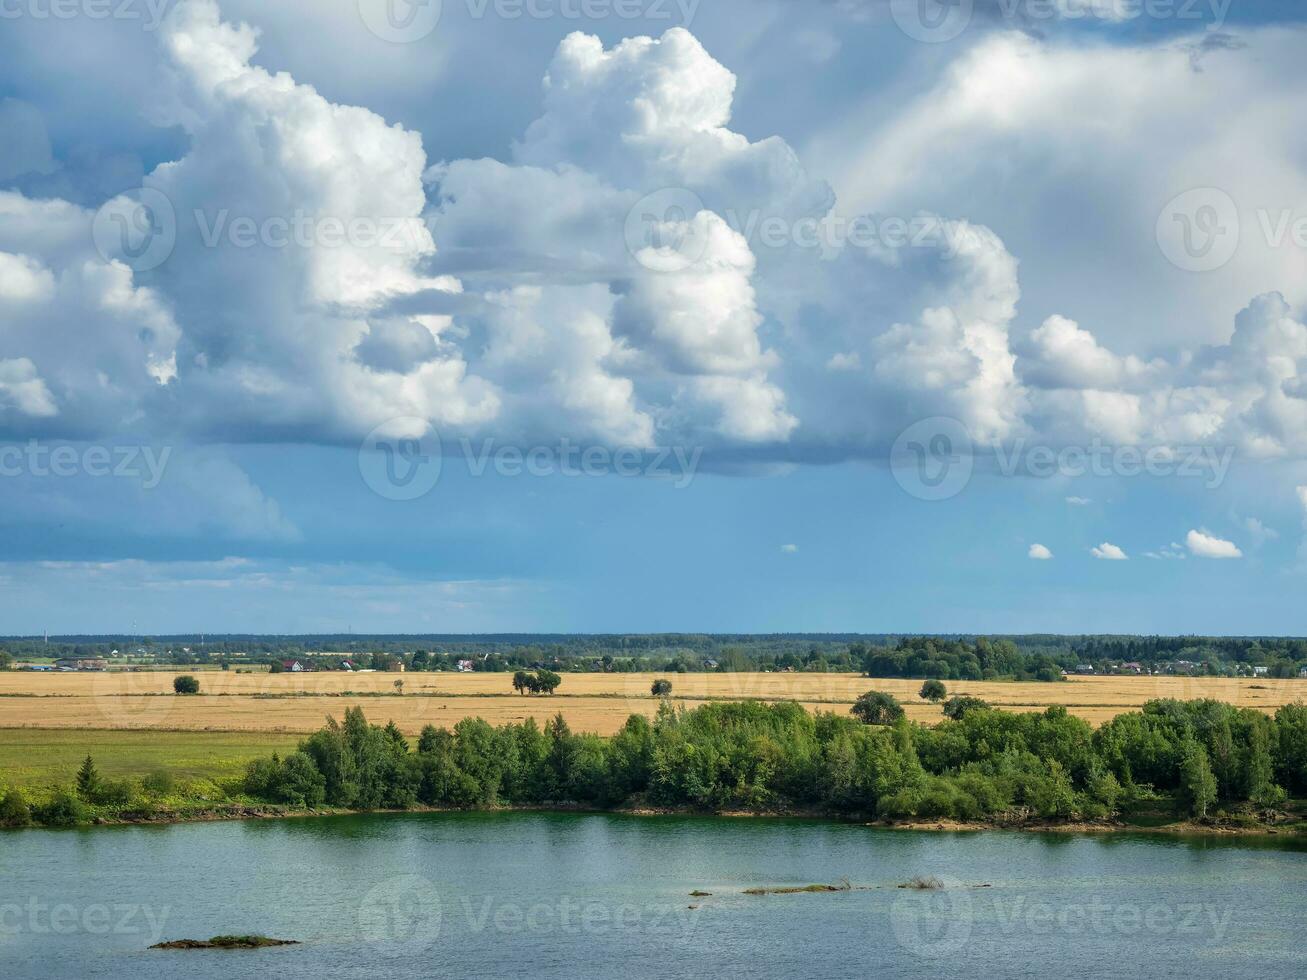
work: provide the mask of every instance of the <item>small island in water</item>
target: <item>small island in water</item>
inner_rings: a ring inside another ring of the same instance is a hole
[[[252,949],[292,945],[299,945],[298,941],[272,938],[254,935],[222,935],[206,940],[185,939],[162,942],[152,945],[149,949],[178,950],[217,949]]]

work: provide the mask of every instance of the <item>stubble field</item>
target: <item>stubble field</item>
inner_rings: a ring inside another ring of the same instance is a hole
[[[649,693],[654,674],[567,674],[554,696],[520,696],[511,691],[511,673],[267,673],[199,672],[201,694],[182,697],[172,694],[173,671],[132,673],[0,673],[0,728],[82,729],[302,733],[318,729],[327,715],[341,715],[347,707],[360,704],[374,721],[394,720],[405,733],[416,734],[427,724],[451,726],[463,717],[478,716],[497,724],[533,717],[541,722],[561,711],[573,729],[612,735],[633,712],[653,716],[660,701]],[[1159,696],[1186,699],[1209,697],[1270,712],[1282,704],[1307,698],[1307,680],[1128,677],[1075,677],[1061,683],[948,682],[949,694],[974,695],[1008,711],[1035,711],[1058,703],[1096,725]],[[856,697],[869,689],[886,690],[902,700],[911,719],[928,723],[941,718],[940,707],[919,699],[920,680],[872,679],[852,674],[671,674],[673,702],[691,707],[708,701],[750,699],[797,701],[812,710],[847,712]]]

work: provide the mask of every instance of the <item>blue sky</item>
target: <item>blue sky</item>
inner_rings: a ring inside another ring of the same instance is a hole
[[[0,464],[0,633],[210,631],[1078,631],[1302,634],[1307,514],[1307,121],[1302,14],[1293,3],[964,2],[944,10],[916,2],[536,4],[450,0],[395,23],[375,0],[135,3],[104,19],[92,3],[61,17],[21,0],[0,28]]]

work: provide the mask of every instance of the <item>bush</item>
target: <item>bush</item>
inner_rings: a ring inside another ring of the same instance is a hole
[[[143,790],[155,796],[166,796],[173,792],[175,784],[172,774],[165,769],[156,769],[145,776],[142,781]]]
[[[20,790],[15,789],[9,791],[0,802],[0,827],[12,828],[28,826],[31,822],[31,810]]]
[[[37,822],[52,827],[68,827],[87,822],[89,815],[87,808],[73,792],[66,788],[59,788],[54,794],[48,803],[33,810],[32,815]]]
[[[191,695],[198,694],[200,690],[200,683],[193,675],[180,675],[174,679],[173,685],[175,693],[179,695]]]
[[[656,679],[651,686],[651,691],[654,696],[666,696],[670,694],[672,690],[672,684],[670,680],[662,679]]]

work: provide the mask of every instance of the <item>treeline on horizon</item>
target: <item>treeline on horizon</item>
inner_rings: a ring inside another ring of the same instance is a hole
[[[1169,807],[1200,821],[1253,823],[1278,819],[1287,799],[1307,794],[1307,707],[1300,703],[1281,707],[1273,716],[1215,701],[1157,700],[1094,729],[1059,706],[1026,715],[995,710],[974,701],[960,703],[955,717],[929,728],[900,717],[882,726],[835,713],[810,713],[797,703],[720,702],[679,710],[665,700],[653,720],[633,714],[618,734],[609,738],[573,732],[560,714],[541,727],[532,720],[495,727],[480,719],[465,719],[450,729],[427,726],[413,746],[394,724],[372,725],[357,706],[302,741],[294,753],[255,760],[239,782],[227,788],[232,798],[302,809],[328,807],[358,810],[566,805],[602,809],[649,807],[703,811],[795,812],[861,816],[890,820],[946,818],[1007,823],[1108,819],[1119,813]],[[70,824],[87,820],[90,806],[110,806],[118,816],[143,803],[150,787],[100,780],[89,758],[74,788],[61,789],[42,807],[31,808],[12,790],[0,800],[0,824]]]
[[[396,659],[415,670],[455,670],[460,660],[471,660],[474,670],[507,672],[545,667],[558,671],[645,671],[668,672],[785,670],[862,672],[878,677],[938,677],[942,679],[990,679],[1053,680],[1085,663],[1101,672],[1108,664],[1138,663],[1149,669],[1183,660],[1186,672],[1229,676],[1241,667],[1266,666],[1271,677],[1294,677],[1307,666],[1307,639],[1266,637],[1134,636],[1092,635],[959,636],[824,634],[723,634],[571,635],[546,634],[365,636],[349,634],[301,636],[234,635],[217,637],[196,635],[152,638],[100,636],[0,639],[0,669],[24,658],[106,657],[115,649],[128,660],[139,656],[178,665],[273,663],[326,650],[363,665],[382,669]],[[331,658],[313,658],[330,667]]]

